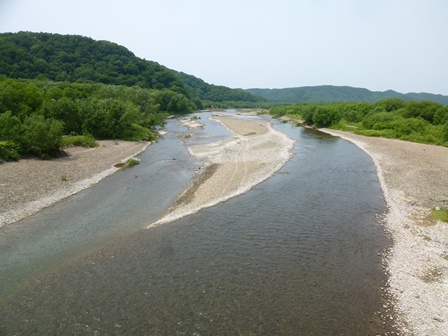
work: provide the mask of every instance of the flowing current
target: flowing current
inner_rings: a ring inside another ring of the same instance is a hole
[[[391,319],[382,320],[384,300],[382,291],[386,278],[383,272],[380,255],[390,243],[379,222],[386,209],[372,162],[366,154],[350,143],[315,131],[273,121],[275,128],[296,140],[292,159],[277,173],[245,194],[176,221],[150,229],[142,229],[161,216],[192,176],[198,165],[188,154],[183,146],[215,141],[231,135],[222,126],[207,119],[210,114],[198,114],[205,126],[203,130],[187,130],[172,119],[165,128],[170,132],[142,154],[140,165],[113,175],[92,188],[54,205],[27,219],[0,229],[0,334],[30,334],[198,335],[366,335],[393,331]],[[187,133],[192,136],[180,140]]]

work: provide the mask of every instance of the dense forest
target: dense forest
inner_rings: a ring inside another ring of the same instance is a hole
[[[311,86],[294,88],[274,89],[248,89],[247,91],[265,98],[272,102],[288,103],[309,102],[369,102],[373,103],[384,99],[393,98],[399,98],[406,101],[415,100],[417,101],[426,100],[434,101],[444,105],[448,105],[448,96],[438,95],[427,93],[410,93],[404,94],[391,90],[382,92],[372,91],[362,88],[357,88],[346,86],[338,86],[325,85],[321,86]]]
[[[270,109],[270,114],[277,117],[286,116],[303,120],[304,125],[313,125],[319,127],[328,127],[352,132],[369,136],[375,136],[400,139],[417,142],[448,146],[448,107],[436,102],[424,100],[408,102],[398,98],[388,98],[375,103],[361,102],[339,103],[300,103],[288,106],[278,106]]]

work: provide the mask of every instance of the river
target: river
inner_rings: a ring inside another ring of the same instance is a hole
[[[188,130],[178,125],[178,120],[170,120],[167,126],[169,133],[142,153],[140,165],[113,175],[92,188],[54,205],[27,219],[1,229],[0,242],[1,298],[0,334],[42,334],[229,335],[366,335],[393,331],[390,319],[380,319],[385,301],[382,289],[386,280],[380,254],[391,244],[380,223],[386,208],[371,159],[351,143],[319,132],[273,121],[274,127],[297,141],[292,159],[276,174],[247,193],[174,222],[150,229],[141,229],[160,217],[192,176],[197,164],[186,152],[184,144],[214,141],[230,135],[223,127],[207,119],[208,114],[198,114],[205,126],[203,130]],[[187,132],[192,138],[180,140]]]

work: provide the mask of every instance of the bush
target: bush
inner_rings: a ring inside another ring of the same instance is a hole
[[[153,131],[148,128],[141,126],[137,124],[132,124],[131,127],[126,130],[121,138],[124,140],[133,141],[139,141],[143,140],[148,141],[154,141],[156,140],[156,136],[154,135]]]
[[[98,144],[96,140],[90,135],[77,135],[73,136],[66,136],[62,138],[62,147],[78,146],[82,147],[91,148],[98,147]]]
[[[0,162],[7,161],[17,161],[20,157],[17,151],[18,146],[14,143],[11,141],[0,141]]]
[[[62,122],[52,119],[46,119],[41,115],[32,115],[26,119],[22,127],[23,132],[19,146],[20,152],[42,156],[42,158],[47,158],[57,154],[62,144],[63,124]]]
[[[130,158],[126,161],[126,165],[129,167],[132,167],[139,164],[140,162],[140,160],[136,158],[130,157],[132,158]]]
[[[328,127],[338,123],[342,118],[342,116],[340,112],[335,108],[331,107],[327,107],[321,106],[316,109],[314,113],[312,118],[313,122],[316,126],[320,128],[323,127]]]

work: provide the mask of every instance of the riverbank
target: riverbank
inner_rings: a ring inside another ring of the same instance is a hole
[[[375,164],[378,176],[388,207],[388,211],[384,223],[386,230],[390,233],[393,243],[386,261],[389,278],[389,286],[387,290],[393,297],[395,309],[399,319],[397,323],[406,335],[446,335],[448,327],[448,223],[438,222],[431,217],[431,209],[448,205],[448,148],[437,146],[414,143],[391,139],[368,137],[335,130],[321,129],[325,132],[345,139],[355,144],[371,156]]]
[[[148,226],[148,228],[163,224],[196,212],[203,208],[215,205],[219,203],[249,191],[252,187],[270,177],[288,161],[292,154],[291,150],[295,142],[284,134],[273,129],[269,121],[251,120],[244,120],[235,115],[229,116],[223,115],[212,118],[225,126],[236,135],[225,140],[205,145],[194,146],[187,149],[192,155],[203,162],[203,169],[196,179],[190,183],[174,204],[160,220]]]
[[[16,162],[0,164],[0,227],[17,221],[31,215],[63,198],[67,197],[93,185],[102,179],[118,170],[114,165],[140,153],[148,146],[151,142],[134,142],[105,140],[99,142],[99,146],[95,148],[74,147],[65,149],[66,156],[54,160],[22,159]]]

